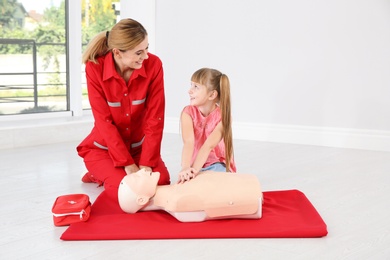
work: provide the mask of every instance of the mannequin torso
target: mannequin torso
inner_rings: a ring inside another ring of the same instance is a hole
[[[248,219],[261,218],[262,206],[262,194],[259,181],[255,175],[250,174],[228,173],[205,171],[200,174],[193,179],[182,184],[156,186],[153,198],[149,198],[148,202],[138,210],[144,211],[149,210],[165,210],[181,222],[197,222],[215,219],[238,218],[246,218]],[[130,178],[126,179],[126,175],[120,186],[119,199],[121,206],[124,211],[129,212],[124,205],[129,203],[134,200],[126,201],[120,198],[128,198],[128,193],[124,192],[127,186],[135,187]]]

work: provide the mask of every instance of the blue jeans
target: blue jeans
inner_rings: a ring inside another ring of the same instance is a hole
[[[210,170],[213,171],[222,172],[226,172],[226,167],[224,163],[215,163],[211,165],[201,169],[200,171],[202,171],[200,172]]]

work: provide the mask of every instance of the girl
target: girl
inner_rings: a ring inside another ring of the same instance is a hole
[[[181,165],[182,169],[179,174],[177,183],[182,183],[195,177],[201,171],[210,170],[224,172],[236,172],[236,168],[233,156],[233,148],[230,90],[230,85],[228,77],[217,70],[208,68],[203,68],[198,70],[192,75],[189,93],[190,97],[190,105],[184,108],[181,115],[181,128],[183,144],[182,157]]]

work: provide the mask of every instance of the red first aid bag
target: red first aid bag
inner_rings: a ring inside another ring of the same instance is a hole
[[[57,197],[52,208],[53,218],[55,226],[64,226],[72,224],[78,222],[87,221],[90,215],[91,208],[91,204],[88,195],[84,194],[69,194],[67,195],[62,195]]]

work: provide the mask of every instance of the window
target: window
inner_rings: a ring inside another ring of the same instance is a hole
[[[0,2],[0,87],[0,115],[9,115],[65,111],[70,111],[69,98],[69,87],[67,65],[68,61],[67,52],[67,43],[66,6],[69,0],[42,0],[38,1],[24,0],[7,0]],[[110,0],[80,0],[82,16],[82,44],[84,48],[91,38],[98,32],[110,29],[116,21],[117,15],[114,2]],[[82,107],[87,110],[89,106],[85,82],[84,67],[80,63],[80,70],[82,82]]]
[[[67,110],[67,100],[66,95],[67,91],[66,72],[66,37],[65,14],[65,2],[59,0],[45,1],[9,0],[0,2],[2,13],[0,23],[0,31],[2,36],[0,40],[0,57],[2,61],[0,65],[0,115],[20,114]]]

